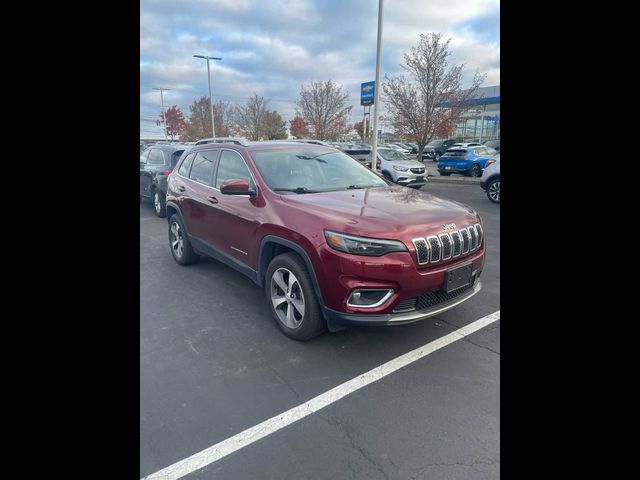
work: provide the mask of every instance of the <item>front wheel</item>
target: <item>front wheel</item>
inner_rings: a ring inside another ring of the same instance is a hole
[[[273,316],[278,326],[285,335],[295,340],[306,341],[326,331],[326,322],[321,313],[310,276],[302,260],[296,253],[288,252],[275,257],[270,263],[265,276],[265,295]]]
[[[486,192],[489,200],[494,203],[500,203],[500,178],[493,178],[487,185]]]
[[[384,171],[386,172],[382,172],[385,179],[393,183],[393,180],[391,176],[388,172]]]

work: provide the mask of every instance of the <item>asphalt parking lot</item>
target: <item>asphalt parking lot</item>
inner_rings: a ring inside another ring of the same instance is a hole
[[[423,190],[468,204],[482,215],[488,250],[482,277],[483,289],[474,298],[443,314],[411,325],[379,328],[352,328],[301,343],[288,339],[278,330],[267,308],[262,290],[236,271],[210,258],[185,268],[175,263],[169,250],[166,219],[156,218],[151,204],[142,202],[140,213],[140,476],[147,476],[283,412],[392,359],[500,310],[500,206],[490,202],[478,185],[432,183],[424,186]],[[498,479],[500,474],[500,320],[419,360],[258,441],[184,477],[188,479],[275,479]]]

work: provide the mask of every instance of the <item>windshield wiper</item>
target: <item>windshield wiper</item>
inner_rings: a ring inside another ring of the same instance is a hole
[[[309,193],[319,193],[319,191],[314,190],[310,190],[305,187],[298,187],[294,188],[273,188],[274,191],[279,192],[277,191],[288,192],[293,192],[298,194]]]
[[[372,186],[368,185],[351,185],[346,188],[348,189],[360,189],[369,188]]]

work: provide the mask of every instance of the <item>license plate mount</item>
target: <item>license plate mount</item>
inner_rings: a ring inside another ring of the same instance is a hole
[[[467,264],[454,268],[450,269],[445,272],[445,282],[444,289],[446,293],[450,293],[455,290],[461,288],[470,284],[472,280],[472,263],[467,263]]]

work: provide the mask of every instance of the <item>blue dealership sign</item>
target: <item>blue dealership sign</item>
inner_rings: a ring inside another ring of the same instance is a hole
[[[375,84],[375,80],[370,82],[364,83],[361,84],[361,105],[363,106],[372,105],[374,102]]]

